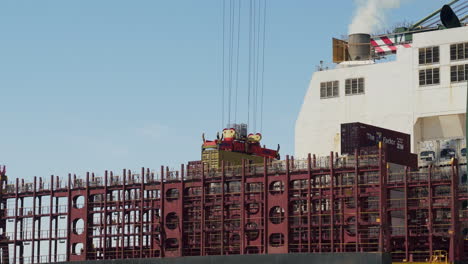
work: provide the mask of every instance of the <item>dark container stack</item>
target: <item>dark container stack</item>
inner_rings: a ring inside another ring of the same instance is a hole
[[[417,167],[417,155],[411,153],[411,142],[410,135],[396,131],[357,122],[353,123],[349,123],[341,124],[341,155],[347,154],[352,155],[357,148],[358,152],[362,148],[376,146],[381,142],[386,145],[387,160],[392,163],[413,167]]]

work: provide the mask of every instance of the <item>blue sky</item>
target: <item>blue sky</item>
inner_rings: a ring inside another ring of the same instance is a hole
[[[30,178],[34,176],[48,177],[52,174],[63,176],[70,172],[82,175],[87,171],[93,171],[102,176],[104,169],[119,171],[124,168],[135,169],[146,167],[157,169],[163,164],[177,169],[183,163],[200,158],[201,133],[205,132],[207,138],[213,138],[221,128],[222,4],[222,0],[121,1],[115,0],[43,1],[0,1],[0,164],[6,164],[9,177]],[[320,60],[331,63],[331,38],[346,35],[355,7],[354,1],[268,0],[265,59],[265,84],[263,130],[263,142],[274,149],[279,142],[283,156],[294,152],[294,124],[311,76]],[[399,9],[388,11],[388,25],[403,21],[417,21],[447,1],[405,0]],[[244,63],[239,66],[243,72],[248,65]],[[240,107],[246,96],[240,94]],[[247,83],[241,78],[241,84]]]

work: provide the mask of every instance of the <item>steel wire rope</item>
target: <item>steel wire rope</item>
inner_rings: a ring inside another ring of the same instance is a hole
[[[256,59],[257,49],[256,51],[257,33],[256,21],[257,19],[257,0],[253,0],[253,12],[252,10],[253,17],[252,22],[253,20],[252,29],[252,80],[251,78],[252,85],[251,83],[252,89],[252,128],[253,128],[252,132],[255,132],[256,126],[256,88],[255,84],[256,76],[256,63],[257,63]]]
[[[455,5],[451,7],[454,13],[459,17],[461,17],[459,16],[464,14],[457,14],[458,11],[459,13],[462,9],[463,10],[468,7],[468,1],[466,2],[462,2]],[[433,26],[438,23],[441,23],[440,16],[434,16],[434,17],[430,19],[424,23],[424,27],[429,27]]]
[[[438,22],[440,22],[440,15],[437,15],[437,13],[432,16],[432,17],[428,19],[423,23],[422,22],[421,26],[426,27],[427,27],[434,24]],[[459,2],[449,6],[452,8],[450,9],[454,10],[460,6],[460,5],[464,4],[463,2]]]
[[[229,40],[229,73],[228,94],[228,124],[230,127],[231,121],[231,105],[232,99],[231,95],[232,91],[232,69],[233,53],[234,33],[234,6],[235,2],[232,1],[234,0],[230,0],[230,13]]]
[[[254,0],[253,19],[253,44],[252,42],[253,48],[253,59],[252,57],[253,62],[252,75],[253,75],[252,84],[253,90],[252,88],[253,104],[252,110],[253,112],[253,122],[252,126],[253,128],[252,132],[255,132],[256,128],[256,77],[256,73],[257,59],[256,61],[257,55],[256,57],[257,51],[256,46],[257,40],[257,21],[256,23],[257,17],[257,0]]]
[[[252,132],[255,132],[256,116],[256,102],[255,83],[256,75],[255,77],[256,61],[256,9],[256,0],[253,0],[253,8],[252,15],[253,13],[252,36],[252,70],[252,81],[251,79],[252,85],[252,128],[253,128]]]
[[[255,106],[255,113],[256,117],[255,128],[255,132],[259,132],[257,130],[258,121],[259,103],[259,79],[260,59],[260,44],[261,42],[260,37],[262,30],[261,25],[262,15],[261,0],[258,0],[258,11],[257,32],[257,46],[256,57],[257,55],[256,62],[256,81],[255,85],[256,89],[255,101],[256,99]]]
[[[238,17],[237,36],[237,46],[236,65],[236,76],[235,95],[235,100],[234,109],[235,107],[234,116],[234,123],[237,123],[238,100],[238,96],[239,78],[239,66],[240,48],[240,44],[241,20],[241,4],[242,0],[238,0],[239,3],[238,8]]]
[[[222,128],[224,127],[224,114],[225,106],[224,108],[225,92],[225,45],[225,1],[227,0],[223,0],[223,6],[222,4],[223,10],[222,15],[223,21],[222,25],[223,29],[222,52],[222,91],[221,95],[222,99],[221,105],[222,119],[221,129]]]
[[[458,8],[460,9],[454,10],[454,13],[456,13],[457,17],[462,18],[463,18],[462,16],[466,14],[467,14],[468,11],[465,11],[461,13],[459,12],[467,8],[468,6],[468,4],[465,5],[465,6]],[[440,24],[442,23],[440,19],[439,17],[439,19],[429,24],[425,25],[425,27],[429,27],[434,26],[434,25],[439,23]],[[458,11],[458,15],[457,13]]]
[[[440,16],[436,14],[433,15],[435,16],[433,16],[425,21],[425,22],[420,25],[422,27],[430,27],[437,23],[440,23]],[[463,2],[459,2],[461,3],[457,3],[450,6],[453,9],[451,10],[455,10],[455,8],[457,8],[461,5],[465,3]]]
[[[254,17],[253,22],[254,20],[253,29],[253,44],[252,42],[254,52],[253,53],[253,66],[252,73],[253,77],[252,81],[253,91],[252,89],[253,103],[253,132],[256,132],[257,126],[257,121],[258,99],[258,64],[259,60],[258,59],[259,51],[258,47],[259,43],[259,29],[258,22],[260,21],[260,17],[258,13],[261,8],[257,8],[257,0],[254,0]]]
[[[247,97],[247,126],[249,129],[250,125],[250,94],[251,86],[250,88],[251,82],[251,55],[252,49],[251,51],[252,27],[252,0],[249,1],[250,4],[249,11],[249,36],[248,59],[248,81],[247,90],[248,88]]]
[[[260,109],[260,133],[263,133],[263,115],[264,95],[264,83],[265,63],[265,51],[266,31],[266,14],[267,10],[266,6],[267,0],[264,0],[264,4],[263,29],[263,37],[262,58],[262,65],[261,84],[261,88]]]

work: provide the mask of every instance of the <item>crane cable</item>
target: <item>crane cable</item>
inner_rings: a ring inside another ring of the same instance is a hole
[[[234,38],[235,16],[235,0],[230,0],[230,26],[229,57],[229,87],[228,106],[229,104],[228,111],[228,124],[231,124],[231,110],[232,96],[232,92],[233,80],[232,82],[233,74],[233,70],[234,42]]]
[[[241,22],[240,16],[241,18],[241,0],[239,0],[238,11],[238,16],[237,35],[237,47],[236,66],[236,76],[235,95],[235,102],[234,119],[234,123],[237,123],[238,99],[239,78],[239,67],[240,47],[240,39],[241,25],[240,20]]]
[[[255,131],[258,124],[261,132],[263,128],[264,85],[265,67],[266,19],[267,6],[266,5],[267,0],[249,0],[248,14],[249,18],[248,26],[249,34],[248,38],[247,79],[247,125]],[[232,119],[237,124],[239,91],[239,80],[240,78],[239,67],[241,60],[241,36],[242,26],[241,22],[242,12],[241,4],[242,0],[230,0],[226,3],[227,0],[223,0],[222,29],[223,33],[222,48],[222,77],[221,96],[222,126],[224,126],[227,118],[227,124],[231,124]]]
[[[224,125],[224,112],[225,108],[224,104],[225,94],[225,48],[225,0],[223,0],[223,2],[222,9],[223,7],[222,16],[223,20],[222,27],[223,36],[222,45],[222,75],[221,100],[221,110],[222,114],[221,127],[225,126]]]
[[[261,83],[261,96],[260,103],[261,101],[260,110],[260,133],[263,133],[263,110],[264,100],[263,102],[264,96],[264,83],[265,63],[265,51],[266,31],[266,5],[267,1],[265,0],[264,4],[263,29],[263,37],[262,56],[262,64]]]
[[[249,19],[249,38],[248,57],[248,85],[247,90],[248,88],[247,97],[247,122],[248,128],[250,125],[250,103],[251,83],[251,61],[252,55],[251,57],[252,49],[252,44],[251,46],[252,40],[252,0],[250,0]]]

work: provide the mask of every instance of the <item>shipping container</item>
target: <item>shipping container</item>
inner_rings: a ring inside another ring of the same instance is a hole
[[[357,122],[355,123],[349,123],[341,124],[341,155],[349,154],[353,154],[357,148],[358,152],[361,148],[377,146],[380,142],[386,145],[387,159],[390,162],[415,168],[418,164],[417,155],[411,153],[410,140],[410,135],[396,131]]]
[[[410,145],[410,135],[396,131],[357,122],[353,123],[349,123],[341,124],[341,154],[353,154],[355,150],[364,147],[378,146],[379,142],[385,143],[388,149],[405,154],[410,153],[411,148]]]
[[[225,151],[212,148],[202,150],[202,160],[203,164],[209,168],[218,168],[221,166],[221,162],[224,161],[226,165],[242,165],[242,160],[246,160],[246,164],[259,164],[263,163],[264,159],[263,157],[251,155],[244,153]]]
[[[457,158],[462,165],[466,163],[466,142],[464,138],[451,138],[449,139],[439,139],[429,140],[417,142],[416,147],[417,145],[418,160],[419,166],[428,166],[432,164],[450,164],[452,158]]]

